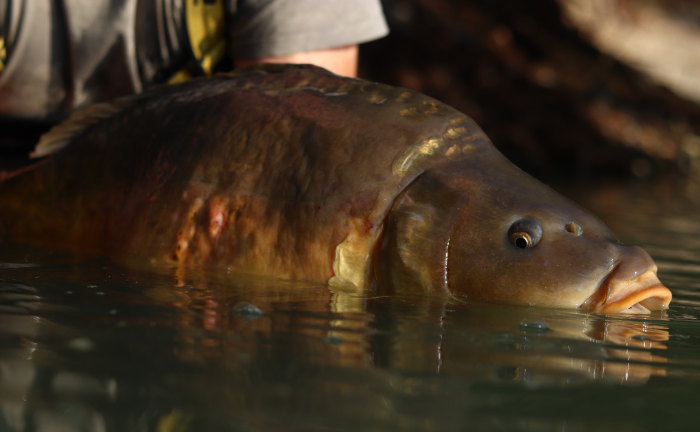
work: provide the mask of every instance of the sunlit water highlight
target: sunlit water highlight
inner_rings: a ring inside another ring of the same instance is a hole
[[[643,245],[659,263],[661,279],[675,292],[671,310],[648,317],[598,316],[567,310],[481,304],[467,305],[447,304],[418,297],[359,297],[317,286],[203,273],[178,286],[170,275],[118,265],[111,262],[17,248],[0,250],[0,431],[275,431],[500,430],[607,431],[696,430],[700,394],[700,192],[691,184],[681,187],[662,183],[654,189],[646,185],[604,188],[578,198],[604,218],[625,242]]]

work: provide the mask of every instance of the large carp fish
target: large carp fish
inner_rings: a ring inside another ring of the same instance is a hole
[[[668,308],[672,293],[657,279],[655,263],[642,248],[621,245],[601,221],[512,165],[470,118],[448,106],[416,92],[361,80],[339,77],[317,67],[272,65],[158,89],[111,104],[97,105],[77,112],[42,138],[32,156],[42,158],[30,168],[6,173],[0,185],[0,236],[9,241],[117,257],[139,257],[173,265],[180,270],[205,267],[291,279],[327,282],[339,289],[376,290],[389,293],[416,290],[447,298],[575,308],[598,313],[646,312]]]

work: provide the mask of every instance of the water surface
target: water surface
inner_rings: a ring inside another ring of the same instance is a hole
[[[599,187],[592,193],[576,192],[578,199],[601,215],[625,242],[643,245],[659,263],[661,277],[675,295],[671,310],[648,317],[596,316],[571,310],[480,304],[449,304],[420,297],[363,296],[329,291],[328,287],[203,272],[180,281],[168,273],[96,259],[13,247],[0,250],[0,431],[387,431],[480,430],[611,431],[696,430],[700,400],[700,190],[694,182]]]

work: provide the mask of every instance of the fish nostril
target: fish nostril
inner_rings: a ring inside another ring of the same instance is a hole
[[[565,230],[570,233],[574,234],[575,236],[579,236],[583,234],[583,230],[581,226],[575,222],[570,222],[565,225]]]

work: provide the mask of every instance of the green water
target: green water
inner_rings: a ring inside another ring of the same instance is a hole
[[[0,431],[344,431],[433,430],[642,431],[698,430],[700,400],[700,190],[692,184],[663,184],[599,188],[592,194],[578,193],[578,198],[597,211],[625,242],[643,245],[658,261],[661,279],[675,292],[671,310],[646,318],[602,317],[566,310],[490,305],[452,305],[419,298],[361,297],[330,291],[325,287],[202,273],[179,282],[171,275],[122,266],[107,261],[18,249],[0,251]]]

